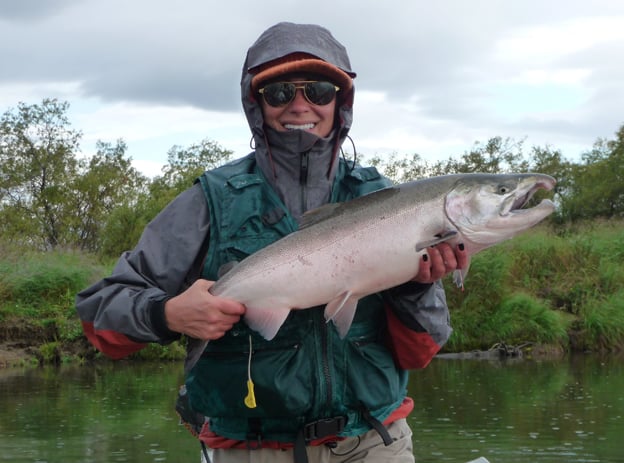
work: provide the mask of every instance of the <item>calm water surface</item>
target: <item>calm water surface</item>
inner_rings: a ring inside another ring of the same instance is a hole
[[[484,455],[492,463],[549,462],[624,462],[624,359],[598,359],[594,357],[584,356],[551,362],[541,361],[512,361],[504,362],[436,360],[430,368],[412,376],[410,391],[416,402],[416,410],[411,419],[418,462],[461,462]]]
[[[585,357],[551,361],[527,361],[499,362],[435,359],[427,369],[412,373],[410,392],[417,407],[409,420],[414,432],[415,453],[418,462],[465,462],[483,455],[493,463],[538,462],[624,462],[624,359]],[[182,380],[181,364],[133,364],[119,362],[106,365],[36,369],[0,369],[0,461],[39,463],[147,462],[199,462],[199,448],[196,442],[178,422],[173,407],[178,387]]]

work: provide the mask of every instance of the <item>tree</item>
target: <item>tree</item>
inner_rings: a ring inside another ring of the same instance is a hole
[[[372,159],[371,164],[376,166],[388,177],[397,182],[404,182],[434,176],[459,173],[477,173],[523,172],[528,170],[529,164],[522,151],[523,141],[517,142],[509,138],[493,137],[484,144],[476,142],[471,150],[465,153],[458,159],[453,157],[430,164],[419,155],[415,154],[411,157],[399,158],[394,154],[386,161],[377,156]]]
[[[193,144],[186,148],[175,145],[168,151],[168,162],[163,168],[163,179],[165,184],[181,192],[194,182],[204,171],[212,169],[230,160],[233,153],[229,150],[224,149],[215,141],[205,139],[200,142]]]
[[[456,173],[491,173],[514,172],[523,172],[528,170],[528,163],[523,154],[523,141],[517,142],[509,138],[504,139],[498,136],[490,139],[484,144],[476,142],[471,150],[464,153],[457,161],[453,158],[449,158],[445,164],[438,164],[436,168],[438,175],[443,173],[447,174]]]
[[[71,129],[66,114],[69,104],[52,99],[44,99],[40,105],[18,104],[17,110],[10,109],[0,117],[0,228],[5,239],[42,248],[54,248],[63,242],[69,229],[68,219],[75,213],[70,210],[71,182],[77,170],[76,152],[79,147],[81,133]]]
[[[81,172],[76,178],[73,184],[73,208],[76,212],[72,228],[75,232],[74,242],[79,247],[86,250],[94,251],[100,247],[103,239],[110,240],[112,236],[101,236],[106,224],[111,218],[111,213],[121,207],[135,207],[140,193],[147,183],[147,178],[132,167],[131,159],[125,157],[127,146],[123,140],[118,140],[115,145],[99,141],[96,145],[96,154],[89,159],[80,162]]]
[[[149,198],[152,202],[152,210],[155,212],[159,211],[177,195],[191,186],[194,182],[204,171],[212,169],[230,160],[233,152],[223,148],[215,141],[205,139],[200,142],[193,144],[186,148],[175,145],[168,151],[168,162],[162,169],[163,175],[154,178],[149,187],[150,193]]]
[[[114,209],[111,213],[104,229],[100,251],[103,255],[111,257],[117,256],[122,252],[133,247],[137,242],[144,228],[163,208],[179,194],[191,186],[195,180],[206,170],[214,168],[228,161],[232,155],[231,151],[223,149],[214,141],[205,140],[185,148],[174,146],[168,151],[168,162],[163,168],[163,175],[155,177],[142,189],[135,203],[126,203]]]
[[[624,216],[624,125],[616,133],[616,139],[611,141],[600,139],[595,142],[593,149],[582,156],[583,164],[575,165],[570,203],[567,213],[569,220],[588,219],[597,217],[612,218]]]
[[[533,147],[530,162],[530,170],[552,176],[557,182],[554,191],[554,199],[558,206],[557,210],[554,215],[555,220],[560,221],[565,221],[565,215],[569,205],[571,192],[573,191],[574,166],[570,161],[565,159],[560,150],[553,150],[550,146],[544,147]],[[550,197],[553,193],[540,190],[535,195],[533,202],[536,203],[545,197]]]
[[[418,154],[414,154],[410,157],[400,158],[394,153],[386,161],[378,156],[373,157],[370,162],[371,165],[376,167],[382,171],[383,175],[391,179],[396,183],[402,183],[427,177],[432,175],[431,169],[426,161]]]

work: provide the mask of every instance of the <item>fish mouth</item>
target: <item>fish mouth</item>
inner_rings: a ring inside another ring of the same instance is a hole
[[[454,188],[446,197],[446,214],[449,220],[462,235],[463,241],[471,243],[473,254],[477,248],[481,250],[514,236],[538,223],[555,211],[555,203],[547,198],[534,207],[527,207],[537,191],[542,190],[551,191],[556,183],[555,179],[545,174],[525,173],[523,174],[483,174],[475,177],[476,188],[471,184],[468,176],[464,184]]]
[[[554,208],[554,204],[551,200],[547,199],[542,200],[539,204],[531,208],[525,208],[537,191],[542,190],[551,191],[557,183],[554,178],[544,174],[536,174],[528,176],[521,181],[518,187],[516,194],[510,197],[511,202],[507,202],[508,207],[504,207],[501,215],[516,214],[523,214],[540,209],[549,210],[551,213]]]

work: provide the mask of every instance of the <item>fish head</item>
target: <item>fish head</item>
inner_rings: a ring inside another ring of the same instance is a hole
[[[447,194],[445,200],[445,211],[448,218],[462,236],[469,253],[472,254],[510,238],[540,222],[555,210],[555,204],[547,198],[534,207],[524,208],[538,190],[552,190],[556,183],[555,179],[545,174],[521,173],[518,174],[474,174],[458,175],[454,186]]]

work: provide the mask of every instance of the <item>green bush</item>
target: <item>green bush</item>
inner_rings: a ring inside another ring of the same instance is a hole
[[[465,351],[488,348],[498,343],[517,345],[527,343],[544,344],[577,350],[621,350],[624,345],[624,228],[621,221],[576,225],[573,230],[553,231],[545,227],[537,227],[511,240],[484,251],[473,257],[463,290],[454,286],[450,278],[445,281],[453,331],[444,351]],[[110,274],[112,263],[103,264],[90,254],[57,251],[45,253],[8,254],[0,258],[0,335],[28,337],[35,347],[41,344],[41,358],[54,358],[54,343],[60,343],[62,356],[67,354],[63,346],[84,341],[82,328],[74,307],[75,294],[92,283]],[[183,343],[177,342],[167,346],[151,345],[131,358],[169,360],[185,357]]]
[[[595,350],[608,351],[619,350],[624,344],[624,288],[617,292],[606,297],[596,299],[583,308],[583,315],[578,324],[580,346],[585,350]]]
[[[557,233],[544,227],[537,227],[517,237],[474,256],[465,284],[465,291],[459,291],[446,282],[447,293],[454,331],[444,350],[450,351],[484,349],[499,342],[510,344],[527,342],[553,344],[576,350],[615,350],[624,348],[624,309],[621,302],[624,285],[624,229],[621,221],[575,225],[575,229]]]

